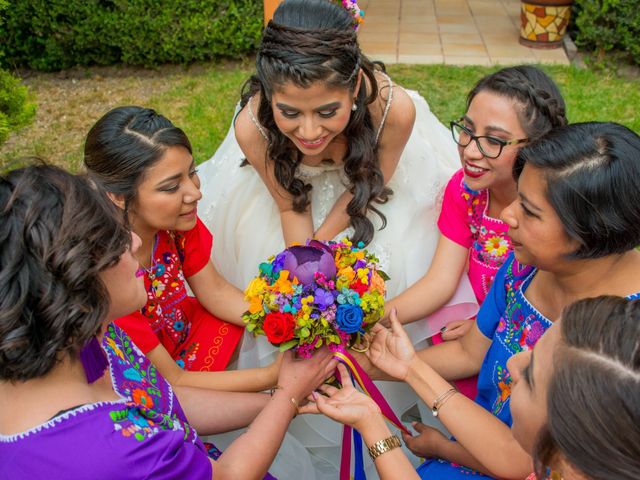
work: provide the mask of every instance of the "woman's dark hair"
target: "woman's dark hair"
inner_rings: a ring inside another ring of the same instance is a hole
[[[565,309],[561,323],[561,341],[554,354],[554,372],[550,381],[547,404],[548,423],[541,433],[534,451],[534,457],[538,478],[544,478],[545,467],[564,460],[592,480],[637,480],[640,475],[640,301],[607,296],[579,301]]]
[[[113,265],[130,245],[131,235],[114,204],[86,178],[72,175],[56,167],[37,165],[13,171],[0,176],[0,381],[24,381],[46,375],[64,355],[77,356],[81,347],[100,330],[108,312],[110,301],[106,288],[98,276],[101,271]]]
[[[270,102],[273,91],[290,82],[303,89],[320,80],[331,87],[346,88],[353,93],[361,69],[370,86],[370,94],[363,77],[356,99],[357,110],[352,113],[344,134],[348,142],[344,170],[349,182],[348,190],[354,195],[346,209],[354,230],[353,241],[368,243],[373,239],[374,226],[366,215],[369,210],[375,213],[382,219],[382,229],[386,224],[386,218],[372,203],[386,203],[392,191],[385,187],[377,152],[376,132],[367,106],[378,98],[378,85],[374,74],[375,66],[360,50],[353,26],[353,17],[342,7],[327,0],[284,0],[278,7],[266,28],[257,54],[256,73],[245,85],[241,103],[243,107],[253,95],[259,92],[258,120],[265,130],[268,140],[267,157],[273,160],[276,180],[293,196],[293,209],[298,212],[304,211],[310,202],[309,197],[310,186],[295,176],[296,169],[302,160],[302,154],[276,126]],[[375,62],[383,71],[385,66]]]
[[[135,106],[116,107],[107,113],[94,124],[87,137],[84,150],[84,163],[91,178],[108,192],[123,196],[125,205],[125,213],[135,200],[138,187],[144,178],[144,172],[158,161],[169,147],[182,146],[192,153],[192,147],[186,135],[181,129],[174,126],[168,119],[151,109]]]
[[[558,215],[568,235],[579,243],[578,249],[571,254],[572,258],[596,258],[628,251],[640,244],[640,137],[628,128],[614,123],[591,122],[570,125],[553,131],[541,139],[520,149],[514,167],[514,176],[518,178],[526,164],[542,169],[547,185],[546,196]]]
[[[553,129],[567,124],[565,103],[558,88],[552,79],[541,70],[533,66],[527,65],[521,65],[502,69],[481,79],[469,93],[467,99],[467,110],[476,95],[483,91],[489,91],[504,97],[514,100],[520,107],[517,112],[520,123],[528,139],[535,140]]]

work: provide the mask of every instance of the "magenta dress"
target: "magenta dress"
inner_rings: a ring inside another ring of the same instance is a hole
[[[221,453],[212,444],[203,444],[194,428],[190,426],[170,385],[120,328],[111,323],[104,334],[103,347],[107,354],[114,391],[120,396],[120,400],[81,405],[59,413],[48,421],[29,430],[15,435],[0,435],[0,480],[19,479],[86,479],[99,480],[152,478],[156,480],[175,479],[211,480],[212,476],[210,457],[216,459]]]

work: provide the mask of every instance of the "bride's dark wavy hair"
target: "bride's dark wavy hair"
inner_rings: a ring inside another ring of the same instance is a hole
[[[296,212],[303,212],[310,203],[309,195],[310,185],[295,177],[295,172],[302,159],[302,154],[276,126],[271,105],[272,92],[289,81],[301,88],[307,88],[315,82],[323,82],[331,88],[347,88],[353,94],[361,68],[371,87],[368,95],[366,81],[362,81],[356,98],[357,110],[352,113],[344,132],[347,139],[347,152],[344,161],[344,170],[349,182],[347,189],[354,195],[346,209],[354,230],[353,241],[368,244],[374,236],[374,226],[366,214],[371,211],[377,214],[382,222],[382,228],[386,227],[386,218],[372,203],[386,203],[392,191],[385,186],[377,151],[376,132],[367,106],[376,100],[379,90],[374,74],[376,67],[384,71],[384,64],[371,62],[360,50],[353,26],[353,19],[344,8],[327,0],[285,0],[279,6],[265,29],[256,62],[256,73],[244,85],[241,103],[243,108],[252,96],[260,92],[258,120],[265,129],[268,141],[267,157],[273,160],[276,180],[293,196],[293,207]]]

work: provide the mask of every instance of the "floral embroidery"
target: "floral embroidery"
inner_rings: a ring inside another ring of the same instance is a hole
[[[466,222],[469,227],[472,241],[469,260],[469,276],[479,302],[482,302],[489,291],[495,275],[508,256],[512,249],[511,241],[507,234],[508,226],[500,220],[487,215],[489,195],[487,190],[474,191],[465,184],[463,176],[461,174],[460,195],[466,205],[467,217]]]
[[[496,364],[496,372],[495,376],[497,383],[498,393],[492,409],[492,411],[496,416],[500,413],[506,402],[510,398],[511,388],[511,377],[509,372],[506,368]]]
[[[196,441],[197,436],[191,427],[179,417],[173,406],[173,393],[168,383],[159,376],[155,368],[143,355],[123,331],[111,324],[107,329],[103,345],[110,359],[112,377],[114,381],[114,388],[122,396],[129,399],[124,408],[119,407],[110,412],[110,417],[114,424],[114,429],[126,437],[130,437],[140,441],[150,438],[161,430],[182,431],[185,440]]]
[[[186,239],[184,234],[167,231],[158,232],[158,241],[153,254],[153,260],[156,264],[153,281],[145,275],[145,282],[147,286],[147,292],[148,302],[142,310],[142,315],[149,319],[154,332],[162,331],[168,334],[174,344],[178,345],[185,341],[189,334],[190,326],[180,304],[187,297],[187,293],[182,266],[184,258],[184,251]]]
[[[486,240],[484,243],[484,250],[492,256],[495,257],[502,257],[508,252],[509,248],[509,242],[504,238],[500,236],[494,235]]]

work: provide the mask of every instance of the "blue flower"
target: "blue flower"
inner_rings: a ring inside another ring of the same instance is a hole
[[[132,409],[128,409],[127,414],[127,418],[135,425],[139,427],[147,427],[149,426],[149,422],[142,416],[140,414],[137,410]]]
[[[362,329],[363,313],[361,308],[357,306],[349,304],[345,304],[338,306],[336,314],[336,322],[342,331],[349,334],[354,333],[359,331],[364,333]]]
[[[173,326],[174,330],[178,331],[178,332],[183,330],[184,328],[184,322],[180,321],[176,321]]]

